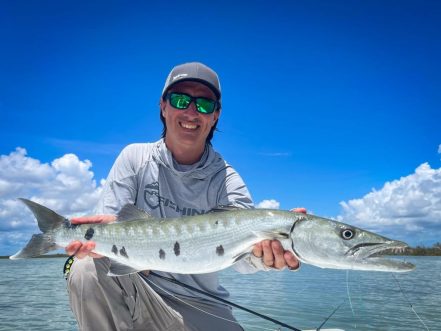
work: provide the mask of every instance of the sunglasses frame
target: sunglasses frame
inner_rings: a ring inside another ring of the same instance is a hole
[[[207,115],[214,113],[218,108],[219,106],[219,101],[204,97],[195,97],[190,95],[186,93],[178,92],[170,92],[166,94],[165,99],[168,100],[171,106],[176,109],[182,110],[186,110],[190,106],[192,102],[196,105],[196,111],[202,114]],[[178,108],[172,105],[171,100],[172,94],[176,95],[189,97],[190,101],[187,107],[185,108]],[[213,102],[213,111],[209,112],[203,112],[199,110],[200,105],[198,105],[197,101],[198,99],[209,100],[207,101]]]

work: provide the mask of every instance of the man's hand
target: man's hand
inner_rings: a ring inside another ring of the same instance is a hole
[[[103,256],[92,252],[96,245],[94,241],[88,241],[84,243],[77,241],[73,241],[67,246],[66,246],[65,250],[68,255],[74,255],[78,258],[83,258],[87,256],[90,256],[94,258],[100,258]],[[72,224],[88,224],[109,223],[113,222],[117,219],[115,215],[96,215],[92,216],[87,216],[72,218],[71,221]]]
[[[293,270],[297,269],[299,267],[300,263],[293,253],[284,249],[280,241],[276,240],[263,240],[255,245],[252,252],[254,256],[262,258],[264,264],[268,267],[278,269],[282,269],[286,267]],[[291,210],[293,212],[306,213],[306,208],[296,208]]]
[[[280,241],[276,240],[264,240],[254,245],[252,253],[257,257],[261,257],[265,266],[277,269],[282,269],[286,267],[293,270],[299,268],[299,262],[292,252],[288,251],[285,251]]]

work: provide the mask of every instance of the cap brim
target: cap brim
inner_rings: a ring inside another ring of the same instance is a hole
[[[205,80],[196,78],[183,78],[175,81],[170,85],[167,88],[164,92],[162,96],[163,98],[171,88],[175,85],[182,82],[187,81],[192,81],[200,83],[206,86],[211,89],[219,101],[221,97],[221,94],[219,90],[213,85]]]

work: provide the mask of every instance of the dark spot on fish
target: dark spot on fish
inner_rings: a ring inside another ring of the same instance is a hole
[[[216,254],[219,256],[223,256],[224,254],[224,249],[222,245],[221,245],[217,247],[216,248]]]
[[[219,223],[219,221],[217,219],[215,222],[215,225],[218,225]]]
[[[112,247],[112,251],[111,249],[112,253],[114,253],[116,255],[118,255],[118,250],[116,246],[117,245],[113,245]]]
[[[165,258],[165,253],[163,249],[160,249],[159,252],[159,258],[162,260],[166,259]]]
[[[176,241],[174,245],[174,252],[176,256],[179,256],[180,254],[180,246],[179,242]]]
[[[77,228],[80,224],[72,224],[70,220],[68,219],[64,219],[64,226],[68,229],[73,229]]]
[[[86,232],[84,237],[86,240],[90,240],[93,236],[94,234],[94,230],[93,228],[89,228]]]
[[[127,258],[128,258],[128,255],[124,246],[120,249],[120,250],[119,252],[121,256],[123,256]]]

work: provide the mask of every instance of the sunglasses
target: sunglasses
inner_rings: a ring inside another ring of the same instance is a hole
[[[214,112],[218,106],[218,101],[213,100],[208,98],[200,97],[194,97],[184,93],[171,92],[166,95],[166,99],[170,102],[171,106],[177,109],[183,110],[188,108],[193,101],[196,105],[196,109],[199,113],[206,114],[210,114]]]

